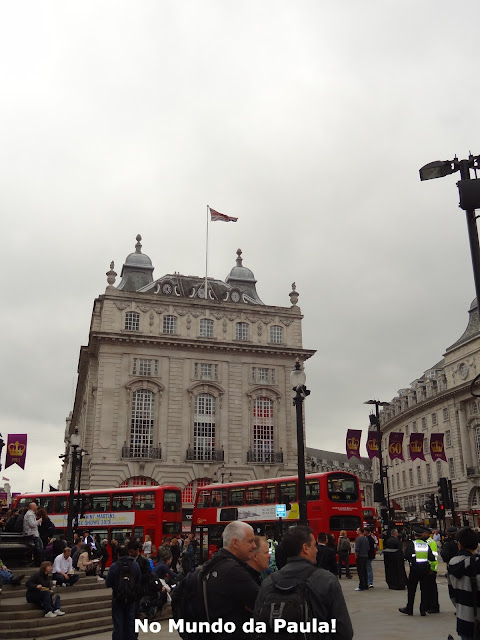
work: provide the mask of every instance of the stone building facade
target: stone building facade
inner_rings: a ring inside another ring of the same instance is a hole
[[[141,251],[141,237],[137,236],[136,250],[125,259],[118,287],[113,262],[108,273],[106,291],[94,301],[88,344],[80,349],[77,387],[73,410],[66,423],[66,451],[71,433],[78,427],[83,448],[90,455],[83,457],[82,489],[150,484],[174,483],[184,489],[184,502],[190,503],[197,487],[221,477],[237,481],[296,473],[297,462],[295,417],[289,378],[297,357],[303,362],[316,352],[302,347],[302,317],[294,284],[290,293],[290,304],[286,307],[265,305],[257,294],[255,278],[251,270],[243,266],[241,251],[237,251],[236,264],[224,281],[208,278],[207,298],[205,294],[205,278],[170,273],[154,280],[151,259]],[[60,489],[68,488],[70,468],[67,462],[61,472]]]
[[[422,520],[429,517],[424,508],[427,497],[433,493],[437,496],[439,477],[451,478],[455,506],[461,524],[468,522],[477,527],[480,510],[480,401],[471,394],[471,383],[480,372],[480,326],[477,302],[475,298],[470,308],[468,325],[464,333],[452,346],[448,347],[442,359],[416,379],[407,387],[399,390],[398,394],[381,413],[382,447],[383,462],[387,467],[390,496],[408,513],[411,520]],[[398,460],[390,461],[388,453],[388,438],[391,431],[404,433],[404,462]],[[429,448],[431,433],[443,433],[447,461],[432,461]],[[409,459],[408,444],[410,435],[417,432],[424,434],[424,449],[425,461]]]

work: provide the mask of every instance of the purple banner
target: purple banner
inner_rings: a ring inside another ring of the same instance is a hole
[[[27,434],[9,434],[8,437],[5,469],[14,464],[16,464],[23,469],[25,468],[26,453],[27,447]]]
[[[347,459],[350,459],[352,457],[356,457],[360,459],[360,443],[362,432],[361,430],[356,430],[348,429],[346,437],[346,447]]]
[[[424,450],[423,451],[424,443],[424,433],[412,433],[410,436],[409,446],[410,456],[412,461],[416,459],[420,459],[425,461]]]
[[[447,461],[444,449],[444,433],[437,433],[435,434],[431,434],[430,443],[430,449],[432,461],[440,460]]]
[[[375,458],[379,458],[379,445],[377,433],[376,431],[370,431],[368,433],[366,446],[367,452],[369,459]]]
[[[389,455],[391,460],[398,459],[404,461],[403,450],[403,440],[404,434],[400,432],[391,432],[389,436]]]

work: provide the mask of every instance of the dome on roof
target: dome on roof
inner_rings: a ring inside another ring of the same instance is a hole
[[[124,266],[140,267],[144,267],[148,268],[153,266],[150,258],[145,254],[141,254],[141,235],[137,235],[136,238],[137,242],[135,246],[136,251],[128,255],[125,261]]]
[[[243,260],[241,256],[242,252],[241,249],[237,249],[237,255],[236,266],[232,268],[229,274],[226,279],[226,282],[232,281],[236,281],[256,283],[255,277],[252,271],[246,267],[241,264]]]
[[[470,311],[478,307],[477,298],[475,297],[472,302],[470,306]]]

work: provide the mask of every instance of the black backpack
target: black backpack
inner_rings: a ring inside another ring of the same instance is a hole
[[[114,599],[119,602],[126,604],[133,602],[138,598],[140,591],[139,586],[140,588],[139,582],[133,570],[133,561],[128,562],[120,561],[119,571],[114,589]]]
[[[202,567],[203,568],[187,574],[174,588],[171,593],[172,618],[176,621],[183,620],[186,622],[210,622],[210,617],[208,608],[207,589],[207,584],[210,576],[221,562],[227,561],[234,562],[229,558],[216,555]],[[191,638],[191,634],[179,631],[179,635],[183,638]],[[207,634],[198,634],[204,638]]]
[[[287,632],[286,628],[274,633],[274,619],[280,619],[295,623],[308,622],[312,620],[312,613],[309,598],[309,588],[308,581],[310,577],[318,568],[313,565],[305,571],[301,578],[297,579],[283,577],[281,571],[272,574],[260,608],[256,604],[256,621],[265,623],[267,630],[266,636],[262,633],[262,637],[274,639],[287,638],[304,638],[306,634],[300,633],[296,634]]]

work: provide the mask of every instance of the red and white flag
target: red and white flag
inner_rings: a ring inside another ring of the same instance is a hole
[[[2,480],[5,481],[9,481],[9,479],[5,477],[2,477]]]
[[[209,207],[211,217],[211,221],[235,222],[239,219],[235,217],[231,217],[224,214],[220,213],[213,209]]]

